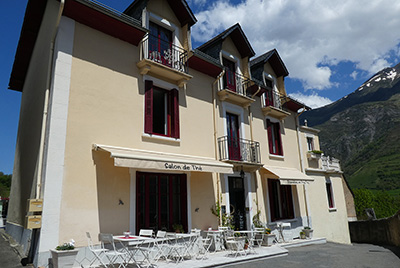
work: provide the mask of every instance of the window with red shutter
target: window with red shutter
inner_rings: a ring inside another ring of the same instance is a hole
[[[157,87],[153,85],[152,81],[145,80],[145,133],[170,137],[179,138],[179,91],[176,89],[168,90]]]
[[[283,151],[281,139],[280,124],[279,122],[271,122],[268,118],[267,120],[267,129],[269,148],[269,152],[270,154],[283,156]]]

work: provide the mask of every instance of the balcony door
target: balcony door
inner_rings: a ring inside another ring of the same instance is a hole
[[[156,23],[150,22],[149,25],[150,30],[149,37],[149,59],[170,67],[172,66],[172,32],[169,30],[164,28]]]
[[[228,145],[229,159],[232,160],[240,161],[241,159],[240,145],[239,124],[238,116],[234,114],[228,113],[226,113],[228,141]]]
[[[236,92],[236,86],[235,67],[235,63],[225,58],[223,58],[223,65],[225,68],[224,84],[224,88],[226,88],[235,92]]]

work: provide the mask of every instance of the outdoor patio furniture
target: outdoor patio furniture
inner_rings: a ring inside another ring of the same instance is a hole
[[[146,237],[154,237],[154,231],[151,229],[140,229],[139,234],[139,236]]]
[[[114,236],[114,240],[116,240],[120,242],[128,256],[127,263],[131,263],[132,262],[137,265],[143,264],[152,265],[154,258],[152,257],[157,254],[150,254],[155,251],[149,249],[154,247],[154,243],[155,239],[150,237],[142,236]]]
[[[226,241],[227,249],[231,252],[227,255],[232,255],[235,257],[237,257],[239,255],[247,255],[247,253],[244,247],[245,247],[245,242],[246,238],[244,237],[235,237],[232,239],[230,239]]]
[[[128,255],[126,251],[124,249],[120,250],[117,249],[114,242],[113,235],[111,234],[100,233],[99,236],[99,240],[101,241],[101,245],[103,249],[108,249],[107,251],[103,251],[108,260],[110,265],[113,267],[119,267],[117,268],[123,267],[127,267]]]
[[[290,228],[291,226],[291,224],[290,223],[278,222],[277,224],[279,236],[278,239],[279,242],[286,242],[284,237],[283,232],[284,228]]]
[[[90,259],[89,267],[92,267],[92,265],[96,263],[96,259],[101,265],[106,266],[103,258],[105,258],[105,252],[109,250],[99,247],[94,246],[93,242],[92,241],[91,236],[89,232],[86,232],[86,235],[88,243],[88,247],[94,256],[94,257],[91,261]],[[99,266],[97,265],[93,267],[95,267]]]
[[[260,247],[262,245],[264,237],[265,228],[255,228],[254,231],[254,233],[252,233],[252,237],[251,240],[252,246],[258,245],[256,246]]]

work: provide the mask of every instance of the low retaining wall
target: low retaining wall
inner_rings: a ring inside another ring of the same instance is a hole
[[[359,221],[349,222],[349,226],[351,239],[352,242],[367,243],[385,245],[390,245],[400,247],[400,209],[394,216],[387,218],[375,220]]]

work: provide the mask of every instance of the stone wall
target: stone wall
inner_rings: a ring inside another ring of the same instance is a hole
[[[359,221],[349,222],[349,226],[351,238],[352,242],[366,243],[386,245],[391,245],[400,247],[400,209],[394,216],[387,218],[375,220]]]

